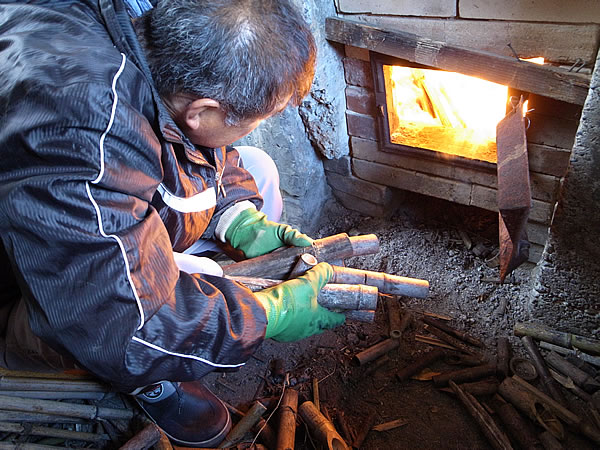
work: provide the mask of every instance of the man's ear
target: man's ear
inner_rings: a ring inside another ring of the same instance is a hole
[[[220,104],[215,100],[208,98],[201,98],[193,101],[186,106],[184,112],[184,116],[183,118],[188,129],[195,130],[199,129],[202,123],[202,118],[208,115],[214,114],[220,110]]]

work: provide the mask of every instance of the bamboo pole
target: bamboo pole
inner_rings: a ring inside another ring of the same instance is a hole
[[[77,440],[91,442],[101,442],[109,440],[108,434],[101,434],[75,431],[29,424],[25,426],[21,424],[5,422],[0,422],[0,432],[16,433],[22,435],[27,435],[49,437],[54,437],[69,440]]]
[[[373,254],[379,252],[379,241],[375,235],[368,235],[349,237],[345,232],[337,235],[315,240],[310,247],[288,247],[260,256],[228,265],[223,267],[224,275],[267,276],[278,279],[286,279],[291,271],[299,256],[305,253],[311,253],[318,261],[325,262],[343,259],[354,256]]]
[[[277,441],[277,450],[293,450],[295,445],[296,420],[298,405],[298,392],[293,389],[287,389],[284,394],[280,408],[280,419],[278,436]]]
[[[299,407],[299,413],[313,435],[327,450],[345,450],[348,448],[344,440],[339,434],[332,423],[319,411],[313,402],[306,401]]]
[[[451,327],[445,323],[439,320],[429,317],[425,315],[422,319],[424,323],[435,327],[465,342],[480,348],[484,348],[483,342],[467,333],[461,330]]]
[[[361,285],[335,284],[326,284],[321,290],[318,295],[318,303],[322,306],[334,310],[375,310],[377,306],[378,295],[378,291],[376,287]],[[243,284],[253,291],[258,291],[281,284],[284,281],[271,279],[240,276],[228,276],[226,277]]]
[[[218,448],[225,448],[230,447],[239,442],[250,429],[260,420],[267,409],[260,401],[256,401],[250,409],[234,427],[230,431],[227,435],[224,441],[220,444]]]
[[[144,428],[137,433],[123,445],[121,446],[119,450],[138,450],[147,449],[151,447],[157,443],[161,438],[161,430],[156,424],[152,423],[148,423]]]
[[[500,430],[491,417],[472,395],[463,391],[457,384],[450,380],[449,385],[458,397],[469,413],[475,420],[478,424],[493,448],[500,450],[512,450],[513,448],[508,438],[504,432]]]
[[[530,355],[535,366],[541,381],[548,394],[550,394],[556,401],[560,402],[565,407],[567,404],[566,400],[556,380],[551,376],[543,358],[531,336],[523,336],[521,339],[526,349]]]
[[[514,326],[514,334],[517,336],[530,336],[534,339],[547,342],[567,348],[577,348],[594,355],[600,355],[600,341],[590,338],[567,332],[563,332],[551,329],[543,325],[534,323],[516,323]]]
[[[133,411],[126,409],[117,409],[70,403],[48,400],[20,398],[0,395],[0,404],[2,409],[12,411],[17,411],[33,413],[41,413],[80,418],[91,420],[104,419],[117,419],[130,420],[133,416]]]
[[[398,347],[400,343],[397,339],[386,339],[362,351],[357,354],[352,358],[352,362],[357,365],[361,366],[381,356]]]

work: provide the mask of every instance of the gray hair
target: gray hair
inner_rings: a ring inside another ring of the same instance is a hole
[[[296,106],[308,92],[313,79],[316,54],[314,39],[308,27],[299,14],[287,0],[160,0],[155,8],[143,15],[136,23],[136,30],[145,48],[151,72],[160,95],[164,97],[179,93],[190,94],[199,98],[210,98],[219,102],[226,115],[226,123],[233,125],[244,119],[254,119],[272,112],[276,106],[291,96],[291,103]]]

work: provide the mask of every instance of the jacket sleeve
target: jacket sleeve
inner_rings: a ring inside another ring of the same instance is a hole
[[[153,131],[124,99],[101,90],[101,95],[78,86],[52,90],[52,98],[23,101],[14,106],[7,123],[22,130],[1,143],[0,147],[11,148],[11,160],[0,171],[0,230],[5,248],[18,273],[34,332],[55,349],[69,354],[83,366],[125,393],[158,380],[186,381],[199,378],[216,368],[241,367],[262,341],[266,324],[265,311],[251,292],[240,285],[222,278],[180,273],[174,262],[169,237],[159,216],[149,203],[160,180],[160,144],[151,138]],[[73,112],[68,121],[55,117],[55,110]],[[113,84],[118,88],[129,84],[119,80]],[[85,107],[85,112],[68,109]],[[134,92],[128,98],[144,96]],[[81,117],[76,124],[71,117]],[[98,113],[90,114],[94,106]]]

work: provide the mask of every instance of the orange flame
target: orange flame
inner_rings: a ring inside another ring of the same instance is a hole
[[[384,65],[388,112],[390,119],[390,137],[392,142],[490,162],[496,162],[495,136],[497,123],[505,116],[508,92],[508,87],[458,73],[433,70]]]

